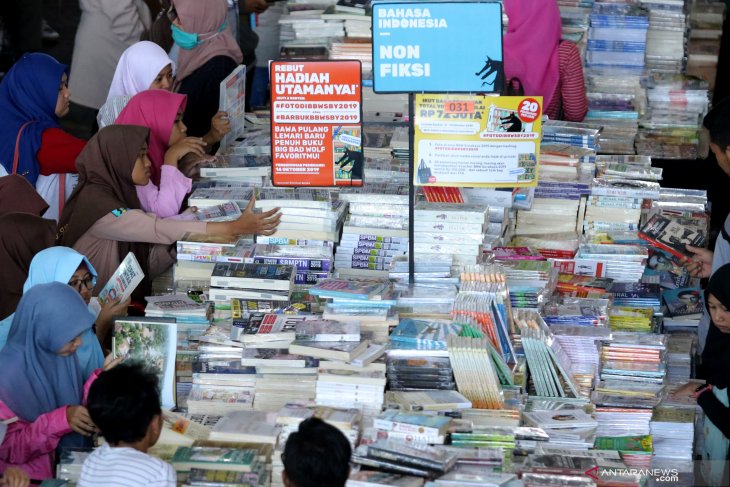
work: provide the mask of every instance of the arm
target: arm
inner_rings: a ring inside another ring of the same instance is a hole
[[[183,201],[187,193],[191,191],[192,187],[192,180],[184,176],[176,167],[169,165],[162,165],[161,172],[160,186],[159,188],[151,182],[144,186],[136,186],[136,191],[143,209],[147,212],[153,213],[162,218],[166,218],[178,214]]]
[[[88,378],[84,385],[83,391],[83,395],[82,404],[86,405],[89,392],[91,386],[98,377],[103,370],[104,369],[96,369]]]
[[[560,45],[559,49],[561,88],[561,94],[564,120],[578,122],[583,121],[588,109],[586,96],[584,76],[582,62],[577,48],[574,43],[567,41],[563,41]]]
[[[77,138],[58,128],[49,128],[42,133],[41,146],[37,154],[41,174],[46,175],[68,173],[77,173],[75,161],[86,144],[84,140]]]
[[[63,435],[73,432],[67,420],[67,405],[39,416],[31,423],[20,420],[9,424],[5,438],[0,446],[0,459],[6,463],[18,465],[26,464],[36,458],[52,453]],[[9,409],[2,403],[2,414]]]
[[[140,210],[128,210],[119,216],[109,213],[94,224],[90,230],[96,238],[129,242],[141,242],[157,244],[172,244],[188,232],[197,233],[207,233],[208,229],[206,222],[162,219],[153,214],[144,212]]]
[[[703,410],[708,419],[721,431],[726,438],[730,438],[730,409],[722,404],[717,398],[711,390],[707,390],[697,397],[697,402]]]

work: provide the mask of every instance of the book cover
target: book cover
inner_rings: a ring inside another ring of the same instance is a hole
[[[294,274],[294,267],[287,265],[265,264],[216,263],[211,276],[211,286],[221,287],[246,288],[285,291],[290,289]]]
[[[351,342],[356,341],[360,342],[360,322],[356,321],[344,322],[323,319],[321,320],[308,320],[300,322],[296,326],[296,339],[302,341],[310,341],[329,342],[346,341]]]
[[[691,257],[693,254],[687,250],[686,245],[698,247],[704,247],[707,242],[707,232],[703,221],[685,218],[669,218],[660,214],[654,214],[639,231],[639,235],[641,238],[679,258]]]
[[[668,309],[668,314],[670,317],[685,316],[695,316],[700,317],[703,313],[705,308],[703,296],[703,292],[697,288],[686,288],[669,289],[662,292],[662,297]]]
[[[98,297],[99,301],[102,305],[111,300],[120,299],[118,300],[123,301],[130,297],[132,293],[141,282],[145,276],[134,254],[129,252],[106,284],[99,293]]]
[[[207,447],[179,447],[172,458],[171,462],[177,471],[188,471],[194,467],[221,470],[250,472],[258,460],[258,451],[251,449],[225,448]]]
[[[348,279],[336,278],[320,280],[316,285],[309,289],[309,293],[315,296],[327,298],[342,298],[362,300],[369,300],[377,294],[385,290],[389,285],[387,281],[382,279],[362,279],[350,278]]]
[[[114,358],[123,357],[140,361],[153,368],[158,376],[159,382],[162,406],[169,409],[175,407],[175,368],[177,337],[177,324],[172,320],[160,319],[156,320],[134,319],[130,318],[115,319],[112,340],[112,351]]]
[[[225,148],[231,145],[244,134],[245,128],[245,116],[246,80],[246,64],[239,66],[224,79],[221,82],[219,88],[219,110],[226,112],[230,123],[230,131],[221,139],[220,147]]]
[[[294,340],[289,347],[289,353],[310,356],[315,358],[348,361],[348,362],[361,353],[368,347],[370,341],[364,340],[361,342],[326,342],[298,341]]]
[[[222,204],[206,207],[198,208],[198,211],[194,213],[195,217],[198,221],[219,222],[233,221],[238,219],[242,214],[237,203],[229,201]]]

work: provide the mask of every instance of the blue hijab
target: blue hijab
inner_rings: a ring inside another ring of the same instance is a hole
[[[47,54],[37,53],[30,53],[24,55],[15,63],[4,77],[0,86],[0,126],[0,161],[8,173],[12,173],[13,160],[17,136],[20,129],[26,122],[33,121],[24,130],[19,143],[19,160],[17,172],[26,177],[34,186],[39,174],[39,168],[36,155],[41,146],[42,134],[46,129],[59,126],[55,111],[62,75],[68,72],[68,67]]]
[[[35,286],[23,295],[13,321],[6,346],[0,352],[0,398],[19,418],[31,422],[41,415],[66,405],[78,405],[82,401],[84,381],[76,354],[64,357],[56,354],[64,345],[91,328],[93,319],[80,295],[65,283],[52,282]]]
[[[80,265],[84,263],[92,276],[96,277],[97,273],[86,257],[69,247],[56,246],[44,250],[35,255],[30,264],[28,276],[22,291],[26,294],[33,286],[54,282],[67,284]],[[93,330],[89,328],[82,337],[83,343],[76,353],[78,360],[83,372],[84,379],[88,378],[94,370],[102,367],[104,359],[102,348]],[[91,318],[95,321],[96,317],[93,313]]]

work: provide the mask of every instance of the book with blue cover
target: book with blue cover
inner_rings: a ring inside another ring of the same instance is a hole
[[[671,289],[665,290],[662,294],[662,298],[667,306],[668,316],[673,317],[681,316],[684,317],[693,317],[700,318],[704,311],[705,307],[703,296],[703,292],[699,288],[683,287],[684,288]]]
[[[461,329],[461,325],[447,321],[427,320],[403,319],[390,335],[391,342],[403,343],[422,346],[427,348],[446,349],[447,339],[448,335],[458,335]]]

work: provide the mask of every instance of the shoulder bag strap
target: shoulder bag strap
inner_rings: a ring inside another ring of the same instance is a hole
[[[32,123],[32,121],[28,121],[22,125],[17,134],[15,146],[13,159],[12,174],[17,174],[17,172],[19,161],[19,142],[22,134],[24,130],[28,125]]]

